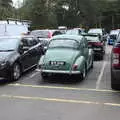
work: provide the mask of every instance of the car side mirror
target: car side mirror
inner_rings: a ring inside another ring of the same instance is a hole
[[[25,46],[20,46],[19,49],[19,53],[22,54],[30,48]]]
[[[45,54],[47,50],[47,46],[44,46],[42,50],[42,55],[46,55]]]
[[[23,48],[22,48],[24,52],[29,50],[29,47],[27,46],[23,46]]]

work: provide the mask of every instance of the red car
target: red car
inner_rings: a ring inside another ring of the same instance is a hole
[[[120,36],[119,36],[113,47],[111,54],[111,88],[114,89],[120,89]]]

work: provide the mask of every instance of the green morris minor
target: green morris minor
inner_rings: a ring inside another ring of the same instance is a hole
[[[54,37],[53,37],[50,42],[47,50],[45,54],[45,55],[42,56],[39,62],[38,67],[41,72],[41,77],[42,75],[43,80],[50,75],[59,74],[65,74],[78,76],[78,78],[83,79],[84,79],[87,73],[88,69],[92,68],[93,66],[93,50],[88,48],[88,44],[86,38],[82,36],[74,35],[59,35]]]

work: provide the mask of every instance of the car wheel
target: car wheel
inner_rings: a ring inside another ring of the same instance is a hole
[[[87,67],[85,63],[83,71],[81,74],[81,80],[84,80],[86,76],[87,72]]]
[[[103,60],[103,56],[105,55],[101,54],[100,56],[100,60]]]
[[[92,59],[91,68],[93,68],[93,58],[94,60],[93,56]]]
[[[48,76],[48,74],[46,73],[41,73],[42,80],[45,82]]]
[[[94,67],[93,62],[92,60],[91,69]]]
[[[20,78],[21,74],[21,68],[19,64],[18,63],[14,63],[11,75],[11,80],[18,80]]]
[[[115,90],[120,90],[120,84],[114,84],[114,81],[116,81],[111,71],[111,88]]]

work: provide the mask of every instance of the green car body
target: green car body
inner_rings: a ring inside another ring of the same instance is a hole
[[[87,41],[83,36],[71,35],[60,35],[53,37],[50,42],[48,49],[45,54],[46,55],[42,56],[39,62],[39,68],[41,72],[42,77],[43,77],[48,74],[66,74],[73,75],[71,74],[81,75],[81,74],[83,75],[89,68],[93,66],[93,53],[92,49],[88,49],[88,45]]]

